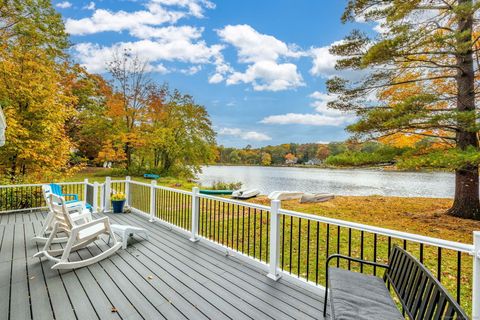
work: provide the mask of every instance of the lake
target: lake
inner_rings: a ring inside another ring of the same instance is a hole
[[[264,195],[276,190],[287,190],[317,193],[324,192],[340,195],[373,195],[415,197],[453,198],[454,192],[454,174],[442,172],[398,172],[364,169],[328,169],[285,167],[232,166],[205,166],[202,173],[198,177],[201,184],[205,186],[211,186],[215,181],[230,182],[242,182],[245,188],[258,188]]]

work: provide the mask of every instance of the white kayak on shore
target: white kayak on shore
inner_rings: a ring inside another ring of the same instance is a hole
[[[304,194],[304,192],[294,191],[272,191],[268,196],[269,199],[274,200],[292,200],[301,199]]]
[[[237,190],[232,193],[232,197],[238,199],[249,199],[255,197],[260,194],[260,191],[257,189],[239,189],[241,190]]]
[[[324,202],[333,199],[335,196],[333,194],[329,193],[318,193],[314,194],[310,193],[306,193],[301,197],[300,202],[301,203],[313,203]]]

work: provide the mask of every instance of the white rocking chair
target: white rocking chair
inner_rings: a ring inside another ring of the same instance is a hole
[[[42,191],[44,198],[49,210],[49,212],[41,229],[38,234],[32,238],[33,242],[41,243],[45,243],[48,239],[53,227],[55,214],[52,207],[50,197],[51,193],[52,194],[50,185],[42,185]],[[85,203],[81,201],[74,201],[76,202],[66,203],[67,208],[73,221],[77,224],[83,224],[88,222],[92,220],[92,216],[90,210],[86,209]],[[62,236],[53,239],[51,243],[63,243],[68,241],[68,237]]]
[[[50,201],[54,214],[54,221],[52,230],[43,250],[33,256],[40,258],[44,257],[57,263],[52,266],[52,269],[71,269],[83,267],[95,263],[108,257],[116,252],[122,245],[116,238],[110,227],[109,217],[105,217],[87,222],[80,225],[75,225],[65,204],[65,198],[50,194]],[[83,260],[71,262],[68,259],[71,253],[85,247],[89,244],[97,240],[101,234],[109,235],[113,241],[113,245],[108,249],[93,257]],[[63,249],[48,250],[59,232],[65,232],[68,236],[68,240]],[[59,258],[56,256],[62,256]]]

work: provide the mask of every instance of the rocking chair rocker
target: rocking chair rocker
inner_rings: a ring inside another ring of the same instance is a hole
[[[66,206],[64,198],[51,194],[50,197],[50,203],[52,207],[54,215],[53,228],[42,251],[39,252],[33,256],[40,258],[44,257],[57,263],[52,266],[52,269],[69,269],[80,268],[95,263],[108,257],[115,253],[122,245],[116,238],[110,227],[109,217],[105,217],[87,222],[80,225],[75,224]],[[110,236],[113,241],[113,245],[108,249],[95,256],[84,260],[76,261],[68,261],[69,257],[72,252],[84,248],[89,244],[99,239],[102,234]],[[50,247],[59,232],[65,232],[68,236],[68,240],[64,248],[60,249],[50,250]]]

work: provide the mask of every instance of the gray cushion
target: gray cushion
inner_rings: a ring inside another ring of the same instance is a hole
[[[384,282],[381,278],[371,275],[367,275],[337,268],[329,268],[329,288],[331,289],[329,293],[332,312],[332,319],[347,320],[347,319],[364,320],[384,320],[388,319],[391,320],[404,319],[391,297],[389,292]]]

